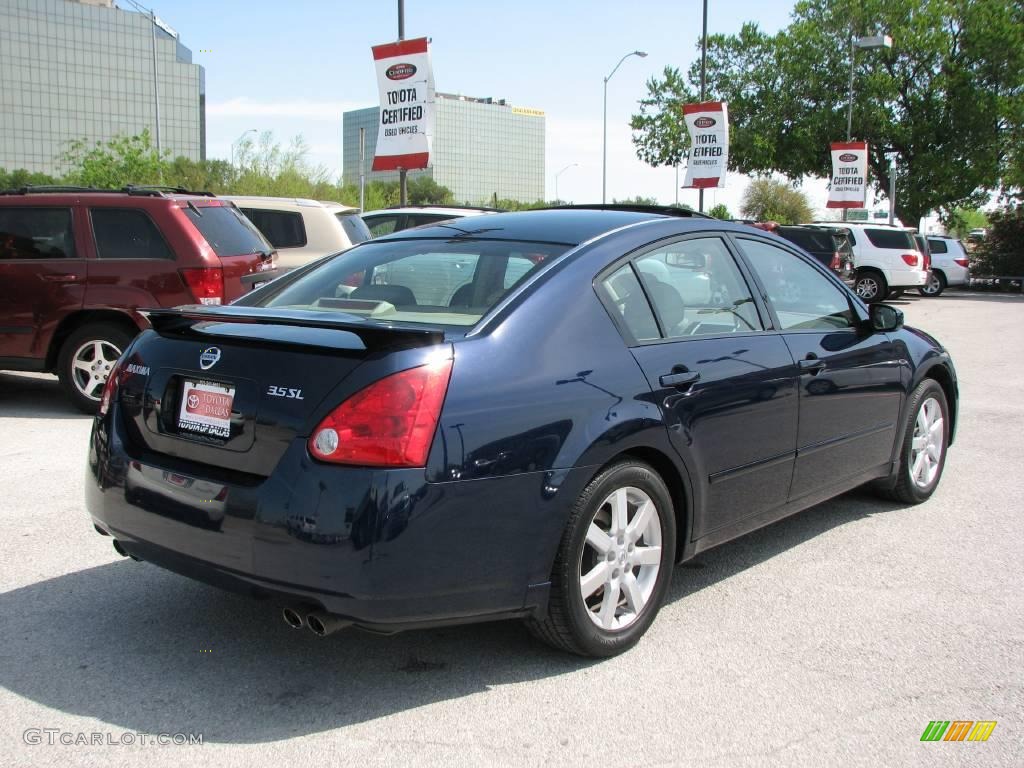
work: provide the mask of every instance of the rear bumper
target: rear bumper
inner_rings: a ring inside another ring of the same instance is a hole
[[[919,287],[927,284],[928,276],[928,271],[915,269],[909,270],[897,270],[893,269],[887,275],[888,284],[890,288],[905,287]]]
[[[301,439],[289,447],[272,476],[260,481],[131,450],[116,427],[117,407],[109,418],[95,421],[90,443],[86,483],[86,505],[96,528],[116,538],[131,555],[189,577],[232,590],[297,602],[344,616],[360,626],[381,631],[537,614],[545,612],[551,563],[572,503],[587,476],[581,469],[558,473],[538,472],[487,479],[434,484],[425,482],[424,470],[378,470],[321,465],[311,460]],[[195,480],[191,487],[210,489],[213,500],[180,492],[182,476]],[[160,488],[165,476],[175,481],[175,488]]]

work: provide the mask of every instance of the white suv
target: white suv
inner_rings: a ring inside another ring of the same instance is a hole
[[[816,222],[821,225],[849,230],[854,260],[854,291],[867,303],[882,301],[893,291],[926,286],[929,275],[925,257],[918,249],[911,232],[903,228],[884,224],[849,222]]]
[[[967,284],[969,277],[969,258],[960,240],[951,237],[930,235],[926,237],[931,255],[931,271],[928,283],[919,289],[920,295],[932,297],[940,295],[947,286],[957,286]]]
[[[500,211],[492,208],[453,206],[409,206],[383,209],[361,214],[373,238],[414,227],[469,216],[473,216]]]
[[[251,196],[220,196],[233,202],[278,251],[278,269],[283,272],[298,267],[323,256],[339,252],[370,238],[370,234],[356,209],[334,202],[324,202],[306,199]]]

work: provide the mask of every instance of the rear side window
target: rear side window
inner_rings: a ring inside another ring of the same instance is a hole
[[[359,215],[352,213],[339,213],[335,214],[342,226],[349,240],[353,245],[371,239],[372,235],[366,224]]]
[[[249,208],[240,208],[241,212],[249,219],[269,242],[276,248],[292,248],[305,246],[307,242],[307,235],[301,214],[297,212]]]
[[[174,255],[156,226],[144,211],[135,209],[95,208],[90,210],[90,214],[98,257],[102,259],[174,259]]]
[[[946,244],[944,241],[935,239],[928,239],[928,244],[932,254],[944,254],[949,252]]]
[[[396,214],[387,216],[381,216],[371,217],[367,225],[372,237],[377,237],[392,233],[396,230],[399,218]]]
[[[268,252],[273,249],[256,227],[234,207],[226,205],[222,206],[182,207],[183,211],[218,256],[229,256]]]
[[[869,228],[864,230],[865,234],[872,245],[878,248],[903,250],[904,249],[915,250],[916,248],[911,234],[907,231],[894,229],[873,229]]]
[[[75,254],[71,212],[69,208],[33,208],[13,207],[0,208],[0,260],[74,258]]]
[[[636,341],[648,341],[660,339],[660,335],[653,313],[637,277],[630,264],[626,264],[602,282],[601,288],[613,307],[622,323]]]

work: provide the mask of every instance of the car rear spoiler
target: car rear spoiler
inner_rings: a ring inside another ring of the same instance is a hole
[[[162,335],[174,335],[257,340],[289,344],[307,344],[311,346],[324,346],[322,338],[304,340],[301,334],[288,333],[286,329],[315,329],[346,332],[358,336],[366,350],[404,349],[436,345],[444,342],[444,330],[436,328],[389,324],[360,318],[354,315],[303,310],[286,310],[236,306],[213,306],[189,305],[170,309],[140,309],[140,313],[146,316],[153,328]],[[255,326],[250,334],[245,331],[245,325]],[[346,348],[346,344],[338,344],[338,348]]]

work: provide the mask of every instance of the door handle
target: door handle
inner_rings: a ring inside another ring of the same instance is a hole
[[[41,275],[42,279],[47,282],[64,283],[76,282],[79,279],[77,274],[72,273],[65,273],[61,274],[47,274]]]
[[[801,371],[812,375],[816,375],[826,367],[826,362],[814,356],[813,357],[809,355],[807,358],[799,361],[798,366]]]
[[[700,379],[700,373],[695,371],[694,372],[686,371],[675,371],[672,373],[662,375],[659,380],[661,385],[665,387],[673,387],[681,389],[687,389]]]

